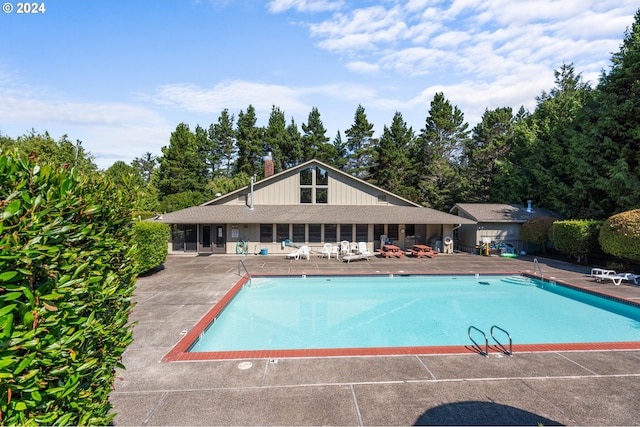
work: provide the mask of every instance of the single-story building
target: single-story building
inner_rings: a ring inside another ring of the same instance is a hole
[[[266,156],[264,179],[200,205],[165,214],[154,219],[171,225],[170,253],[192,252],[196,253],[235,254],[247,248],[249,253],[287,253],[292,251],[287,244],[294,246],[309,245],[313,251],[320,252],[323,243],[336,243],[345,240],[352,242],[367,242],[368,250],[373,251],[379,248],[381,239],[387,238],[402,248],[452,236],[454,229],[462,224],[474,225],[476,221],[422,206],[316,160],[311,160],[277,174],[273,174],[273,160]]]
[[[540,249],[536,246],[522,241],[520,231],[523,224],[533,218],[547,217],[560,218],[557,214],[546,209],[533,207],[530,200],[527,206],[512,204],[470,203],[458,203],[449,212],[465,219],[470,219],[474,223],[463,223],[455,232],[455,238],[458,244],[458,248],[463,251],[472,252],[482,243],[486,241],[493,242],[497,244],[511,245],[518,252],[523,251],[529,252]]]

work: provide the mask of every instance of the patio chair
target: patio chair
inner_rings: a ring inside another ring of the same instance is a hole
[[[305,245],[292,252],[285,255],[286,258],[290,259],[294,259],[299,260],[297,259],[306,258],[308,261],[310,258],[310,247]]]
[[[605,280],[611,280],[615,286],[619,286],[623,280],[633,283],[635,285],[639,285],[640,276],[632,273],[615,273],[615,271],[607,270],[607,273],[598,274],[594,274],[593,277],[595,277],[597,282],[602,282]]]
[[[332,254],[335,254],[336,259],[340,260],[339,259],[340,251],[340,247],[338,246],[331,246],[330,255]],[[329,256],[329,257],[330,258],[332,256]]]
[[[368,257],[373,255],[373,253],[368,250],[366,242],[358,242],[358,254],[363,255],[368,259]]]
[[[351,241],[349,250],[351,254],[357,254],[358,252],[358,243],[356,242],[352,242]]]
[[[325,243],[323,246],[321,253],[322,258],[324,258],[326,257],[330,259],[331,257],[331,253],[332,245],[329,243]]]
[[[348,255],[350,252],[350,246],[348,241],[345,240],[340,242],[340,254],[343,255]]]

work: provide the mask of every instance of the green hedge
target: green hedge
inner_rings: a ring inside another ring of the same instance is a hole
[[[546,251],[547,242],[551,239],[552,233],[552,225],[556,218],[548,217],[538,217],[530,220],[524,223],[521,228],[521,239],[526,242],[540,245],[543,253],[547,252]]]
[[[640,260],[640,209],[636,209],[629,211],[620,213],[607,219],[601,228],[599,236],[599,242],[604,252],[622,258],[634,260]]]
[[[577,258],[577,262],[586,262],[588,257],[598,245],[598,235],[602,222],[597,220],[566,220],[564,221],[557,221],[553,223],[553,240],[555,248],[559,251],[567,255]]]
[[[144,273],[164,263],[166,260],[168,252],[168,244],[170,236],[170,229],[168,225],[163,223],[143,222],[137,222],[134,226],[136,241],[138,248],[136,259],[136,272],[139,274]]]
[[[80,176],[77,171],[36,164],[34,160],[14,154],[1,154],[0,162],[0,425],[107,425],[113,418],[108,398],[123,352],[132,339],[132,327],[128,322],[128,314],[132,306],[130,299],[135,285],[133,230],[131,214],[132,200],[98,176]]]

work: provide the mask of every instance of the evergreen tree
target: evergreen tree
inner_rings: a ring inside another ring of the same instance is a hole
[[[436,209],[449,210],[457,202],[460,191],[459,177],[459,164],[462,147],[469,136],[468,125],[464,120],[464,115],[458,107],[453,105],[444,97],[443,93],[436,93],[430,107],[425,126],[418,139],[415,154],[417,160],[418,184],[423,204]]]
[[[370,182],[396,194],[417,201],[418,195],[413,185],[415,181],[415,172],[410,155],[412,147],[415,142],[415,136],[412,128],[408,127],[400,112],[395,112],[390,128],[384,125],[382,136],[374,147],[376,161],[370,169]]]
[[[302,145],[303,161],[307,161],[312,159],[316,159],[329,164],[335,156],[333,144],[328,143],[329,139],[326,135],[326,130],[320,118],[320,114],[317,108],[314,106],[309,114],[307,123],[302,125],[302,129],[304,133],[302,137]]]
[[[364,108],[359,104],[355,114],[353,126],[344,132],[347,137],[347,147],[349,151],[349,160],[347,168],[347,172],[361,179],[367,179],[369,174],[369,168],[373,161],[373,146],[375,142],[372,138],[374,133],[373,129],[374,125],[368,122]]]
[[[209,136],[218,151],[218,158],[221,163],[220,168],[227,178],[231,177],[234,159],[237,151],[235,132],[233,128],[234,115],[229,115],[228,109],[224,109],[218,118],[218,122],[209,127]]]
[[[589,139],[591,143],[588,151],[592,153],[590,158],[594,161],[594,169],[601,174],[595,182],[595,189],[598,193],[604,217],[640,206],[640,8],[635,15],[633,24],[627,30],[619,51],[613,54],[610,72],[603,75],[598,85],[597,100],[599,105],[598,117]]]
[[[274,163],[274,171],[277,173],[297,163],[301,156],[301,144],[299,131],[297,131],[297,127],[292,118],[291,127],[291,132],[287,127],[284,112],[274,105],[270,115],[268,126],[265,131],[265,152],[271,150]]]
[[[150,152],[146,152],[140,157],[136,157],[132,162],[132,166],[135,167],[141,177],[146,184],[150,183],[155,169],[157,164],[157,157]]]
[[[238,155],[235,167],[235,173],[243,172],[251,176],[256,175],[261,177],[263,175],[262,160],[264,154],[263,137],[263,129],[256,126],[257,119],[255,109],[252,105],[248,106],[246,114],[241,110],[238,117],[236,132],[236,140],[238,148]]]
[[[587,166],[580,160],[584,157],[581,153],[583,146],[573,144],[580,141],[576,137],[576,120],[583,113],[583,108],[590,96],[590,88],[575,71],[572,64],[564,64],[560,69],[555,71],[555,87],[548,93],[544,92],[537,98],[538,104],[531,118],[530,129],[534,132],[525,135],[525,141],[514,140],[514,144],[520,145],[519,150],[521,157],[519,161],[530,177],[530,194],[524,195],[523,200],[532,199],[538,204],[553,210],[567,217],[571,217],[579,213],[576,208],[574,195],[585,182],[578,175],[584,171],[577,168]]]
[[[216,176],[218,164],[219,163],[216,143],[215,139],[208,137],[211,129],[211,125],[208,131],[197,124],[194,132],[196,144],[201,157],[205,165],[205,169],[204,174],[207,179],[211,179]]]
[[[461,197],[465,202],[489,202],[494,201],[492,194],[496,176],[503,171],[501,166],[504,162],[506,156],[510,151],[513,139],[513,131],[514,119],[511,107],[504,107],[493,110],[485,110],[481,121],[472,129],[472,137],[466,140],[462,154],[462,160],[461,183],[467,186]]]
[[[283,148],[284,153],[283,164],[283,170],[297,165],[303,160],[302,136],[293,118],[292,119],[286,129],[287,133],[286,143],[287,142],[286,148]]]
[[[346,169],[348,163],[347,148],[347,143],[342,141],[341,132],[338,130],[332,144],[334,149],[334,157],[332,160],[332,164],[339,169],[344,170]]]
[[[197,144],[195,135],[191,132],[188,125],[184,123],[180,123],[172,133],[170,138],[169,145],[162,148],[163,156],[159,158],[158,181],[158,187],[161,197],[165,197],[169,195],[187,191],[203,193],[206,186],[206,177],[207,165],[201,155]]]

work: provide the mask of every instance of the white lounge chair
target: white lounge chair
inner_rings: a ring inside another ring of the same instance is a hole
[[[368,256],[363,254],[357,253],[350,253],[352,254],[345,255],[342,257],[342,261],[346,261],[348,263],[352,260],[361,260],[363,259],[368,260]]]
[[[364,255],[368,260],[368,257],[373,255],[373,253],[368,250],[367,243],[365,242],[358,242],[358,254]]]
[[[606,280],[611,280],[616,286],[620,285],[623,280],[628,281],[636,285],[640,284],[639,283],[640,276],[632,273],[617,273],[613,270],[593,269],[591,276],[595,278],[597,282],[602,282]],[[593,270],[600,270],[594,272]]]
[[[285,255],[287,257],[286,258],[299,260],[297,259],[306,258],[308,261],[310,258],[310,247],[305,245],[306,246],[302,246],[295,251]]]

